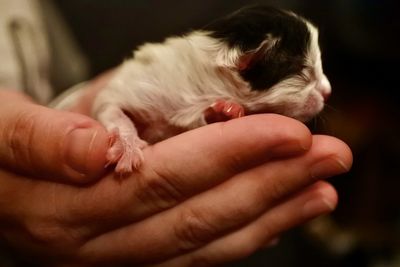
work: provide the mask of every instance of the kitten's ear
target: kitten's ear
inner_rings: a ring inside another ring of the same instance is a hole
[[[236,63],[236,69],[241,72],[249,69],[254,65],[261,60],[267,61],[268,60],[268,56],[273,50],[276,46],[276,45],[279,41],[279,39],[268,35],[266,39],[262,42],[260,46],[253,50],[248,51],[244,51],[241,55],[238,56]]]
[[[216,60],[218,66],[236,70],[241,71],[245,71],[260,60],[268,60],[268,54],[272,52],[280,39],[268,34],[264,41],[260,44],[257,48],[253,49],[244,50],[238,46],[233,48],[226,45],[223,45],[219,48]]]

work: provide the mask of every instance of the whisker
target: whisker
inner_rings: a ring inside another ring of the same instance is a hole
[[[324,133],[327,132],[329,133],[330,132],[328,128],[329,124],[328,125],[328,121],[324,113],[322,112],[315,117],[314,126],[316,131]]]
[[[339,110],[331,105],[325,103],[324,106],[325,108],[335,112],[339,112]]]
[[[328,125],[327,120],[327,118],[323,115],[326,115],[322,113],[318,116],[321,121],[321,123],[324,129],[326,129],[327,125]]]
[[[317,115],[314,117],[305,124],[310,128],[308,129],[312,130],[310,131],[313,132],[317,131],[318,127],[317,129],[318,123],[318,115]]]
[[[314,125],[314,129],[317,129],[318,127],[318,116],[319,118],[318,114],[313,120],[314,122],[313,121]]]

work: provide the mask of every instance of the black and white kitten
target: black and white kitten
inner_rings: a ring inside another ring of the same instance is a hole
[[[108,163],[116,163],[116,171],[120,173],[129,173],[138,168],[144,160],[141,149],[148,143],[153,143],[184,131],[205,125],[212,122],[240,117],[244,115],[260,113],[277,113],[305,121],[311,118],[323,109],[325,99],[329,96],[331,89],[329,82],[322,69],[321,54],[318,42],[318,30],[310,22],[294,13],[267,6],[254,6],[245,8],[212,23],[200,30],[191,32],[184,36],[167,38],[163,43],[147,43],[137,49],[133,58],[126,61],[117,69],[114,77],[104,89],[96,97],[93,108],[93,116],[103,124],[113,137],[113,143],[107,153]]]

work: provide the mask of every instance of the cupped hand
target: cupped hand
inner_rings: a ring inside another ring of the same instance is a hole
[[[209,125],[174,137],[144,149],[146,160],[141,170],[122,180],[110,174],[95,182],[81,187],[42,180],[33,180],[6,170],[0,171],[0,234],[13,247],[41,261],[99,266],[123,264],[171,266],[210,266],[245,257],[263,246],[284,231],[319,215],[332,211],[336,205],[337,199],[335,190],[328,184],[319,180],[349,171],[353,159],[349,148],[342,141],[326,136],[312,136],[304,125],[292,119],[277,115],[257,115]],[[16,168],[22,163],[10,161]],[[28,167],[40,163],[33,160]],[[96,124],[90,124],[94,129],[98,129]]]

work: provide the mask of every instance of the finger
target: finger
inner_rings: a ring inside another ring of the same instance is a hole
[[[101,218],[104,224],[104,218],[112,218],[111,224],[115,221],[127,221],[138,220],[174,206],[188,198],[220,183],[237,173],[275,156],[292,156],[306,151],[311,144],[311,135],[307,128],[302,124],[292,119],[276,115],[261,115],[259,116],[251,116],[220,124],[209,125],[166,140],[145,149],[145,161],[139,172],[126,179],[102,179],[93,191],[90,199],[84,200],[86,196],[77,197],[76,205],[80,208],[72,208],[73,217],[96,222]],[[104,207],[108,207],[107,212],[114,212],[106,216]],[[81,204],[83,200],[86,204],[83,208]],[[96,202],[91,201],[96,198]]]
[[[0,109],[0,163],[5,167],[16,171],[50,179],[67,182],[87,182],[97,177],[104,171],[105,155],[108,137],[106,132],[100,124],[85,116],[73,113],[54,110],[32,103],[23,96],[3,91],[0,95],[2,102]]]
[[[292,156],[306,152],[311,145],[311,134],[305,126],[297,121],[289,118],[277,115],[261,115],[257,116],[250,116],[235,120],[211,125],[194,130],[164,141],[145,150],[145,156],[146,160],[142,174],[145,178],[139,181],[132,179],[132,187],[136,190],[136,194],[143,203],[142,208],[164,207],[168,208],[198,193],[217,185],[234,175],[276,157]]]
[[[82,251],[90,254],[94,251],[101,252],[101,260],[110,260],[117,252],[127,259],[144,260],[149,259],[161,260],[202,247],[223,235],[247,224],[258,217],[281,200],[291,194],[320,179],[346,172],[350,168],[352,159],[351,153],[347,145],[337,139],[325,136],[316,136],[313,141],[313,145],[309,152],[299,157],[267,163],[239,174],[219,185],[186,201],[177,207],[151,217],[136,224],[103,235],[88,242]],[[125,242],[141,235],[140,242]],[[151,232],[151,235],[142,235],[147,232]],[[154,249],[145,251],[150,247]]]
[[[326,182],[318,182],[271,209],[251,223],[229,234],[218,239],[202,248],[192,252],[167,261],[160,264],[152,265],[152,267],[160,267],[209,266],[213,266],[245,258],[260,249],[264,248],[266,244],[276,243],[275,237],[294,227],[302,224],[316,217],[333,211],[337,204],[337,194],[334,188]]]

